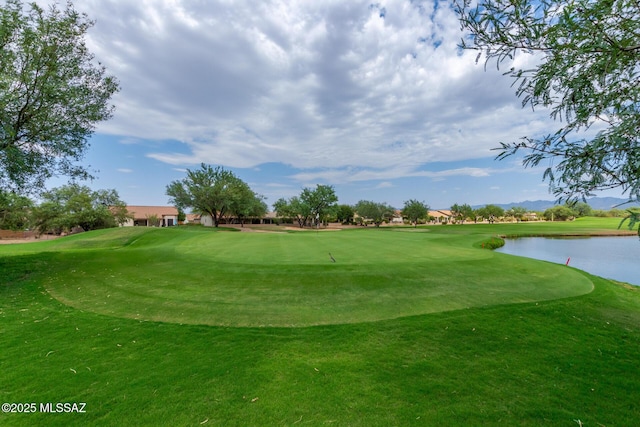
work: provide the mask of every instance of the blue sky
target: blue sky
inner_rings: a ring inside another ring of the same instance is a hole
[[[395,0],[383,1],[276,1],[84,0],[76,2],[76,8],[96,21],[86,41],[98,60],[120,81],[121,91],[113,97],[116,113],[110,121],[99,124],[83,163],[97,171],[91,188],[115,188],[124,201],[132,205],[167,205],[166,186],[203,162],[229,168],[269,202],[299,194],[302,188],[322,184],[334,186],[341,203],[354,204],[363,198],[401,207],[407,199],[419,199],[434,208],[447,208],[454,203],[484,204],[553,198],[542,180],[542,169],[523,169],[517,158],[494,162],[498,143],[554,132],[560,125],[550,120],[546,111],[523,110],[508,77],[494,67],[475,62],[476,53],[457,48],[461,35],[457,19],[447,2]],[[536,59],[522,54],[514,59],[516,66],[532,65]]]

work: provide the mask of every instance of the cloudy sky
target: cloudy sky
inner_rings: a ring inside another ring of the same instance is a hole
[[[523,169],[518,159],[494,161],[498,144],[555,131],[559,124],[551,122],[546,111],[523,110],[509,79],[493,66],[475,63],[476,53],[457,48],[462,34],[456,18],[447,1],[371,0],[278,1],[204,0],[76,0],[75,7],[97,22],[90,31],[87,43],[96,56],[121,83],[121,91],[112,99],[116,107],[114,118],[99,125],[84,162],[99,171],[93,188],[115,188],[128,204],[167,204],[166,185],[185,176],[185,169],[195,169],[202,162],[231,169],[271,203],[281,197],[289,198],[316,184],[333,185],[341,203],[353,204],[362,199],[386,202],[399,208],[409,199],[419,199],[434,208],[447,208],[454,203],[482,204],[553,198],[542,178],[542,169]],[[520,63],[532,60],[524,56],[515,58]]]

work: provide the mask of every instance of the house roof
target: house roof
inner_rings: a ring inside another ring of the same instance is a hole
[[[169,206],[127,206],[127,211],[134,216],[135,219],[140,219],[147,218],[153,215],[155,215],[160,218],[164,216],[178,216],[178,211],[175,207]]]
[[[437,210],[435,211],[429,211],[428,215],[435,218],[442,217],[449,217],[453,216],[452,211],[450,210]]]

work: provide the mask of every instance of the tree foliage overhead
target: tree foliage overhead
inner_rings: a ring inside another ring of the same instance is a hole
[[[478,49],[478,59],[484,54],[486,61],[510,67],[516,54],[534,54],[538,58],[537,65],[529,69],[511,68],[504,73],[512,78],[524,106],[549,108],[552,118],[563,124],[558,130],[542,137],[525,135],[519,142],[503,142],[498,158],[502,159],[523,149],[527,153],[523,162],[526,168],[549,163],[544,175],[554,193],[560,200],[574,200],[590,195],[593,191],[620,188],[632,200],[640,200],[640,18],[640,3],[636,0],[567,0],[561,1],[539,0],[454,0],[455,8],[460,16],[462,27],[471,34],[462,40],[462,48]]]
[[[630,208],[626,210],[627,215],[622,220],[619,225],[619,229],[625,222],[629,221],[629,228],[632,229],[640,223],[640,208]],[[640,237],[640,225],[639,225],[637,230]]]
[[[94,132],[95,124],[112,117],[113,107],[108,102],[119,87],[115,78],[107,75],[104,67],[95,61],[85,44],[85,35],[93,23],[86,16],[75,11],[70,1],[63,10],[54,5],[46,11],[34,3],[25,8],[20,0],[7,0],[0,7],[0,185],[24,191],[42,188],[45,179],[58,174],[86,178],[89,174],[86,168],[73,164],[84,156],[90,135]]]

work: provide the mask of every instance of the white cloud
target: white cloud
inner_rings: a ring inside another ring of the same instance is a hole
[[[132,145],[141,143],[141,140],[137,139],[138,138],[125,137],[123,138],[122,138],[118,141],[120,144],[127,145]]]
[[[175,0],[120,1],[88,0],[76,5],[98,22],[90,32],[90,49],[121,81],[122,90],[114,99],[117,109],[114,118],[100,126],[100,131],[122,136],[121,143],[131,143],[139,139],[179,140],[188,148],[179,152],[154,151],[147,156],[172,165],[186,167],[203,162],[247,168],[274,161],[304,170],[295,177],[301,181],[324,179],[330,182],[421,176],[436,178],[451,174],[485,175],[487,170],[460,170],[444,172],[423,172],[425,163],[491,157],[490,148],[523,135],[543,132],[550,124],[543,113],[522,112],[509,81],[498,72],[475,64],[475,52],[460,52],[456,46],[460,38],[458,21],[446,2],[415,2],[391,0],[372,6],[370,1],[293,2],[289,1],[223,1],[191,2]]]
[[[121,173],[126,173],[128,174],[133,172],[133,170],[128,168],[118,168],[117,171]]]
[[[376,187],[377,189],[390,188],[394,187],[394,185],[390,182],[386,181],[379,183]]]
[[[298,173],[291,176],[294,180],[302,182],[318,182],[322,181],[331,183],[350,182],[376,180],[388,180],[399,177],[421,177],[430,178],[436,181],[449,177],[456,176],[485,177],[498,172],[488,168],[467,167],[437,171],[422,170],[418,171],[412,170],[411,167],[399,167],[381,170],[377,170],[346,168],[336,168],[319,171],[310,171]],[[386,185],[391,183],[386,181]]]

